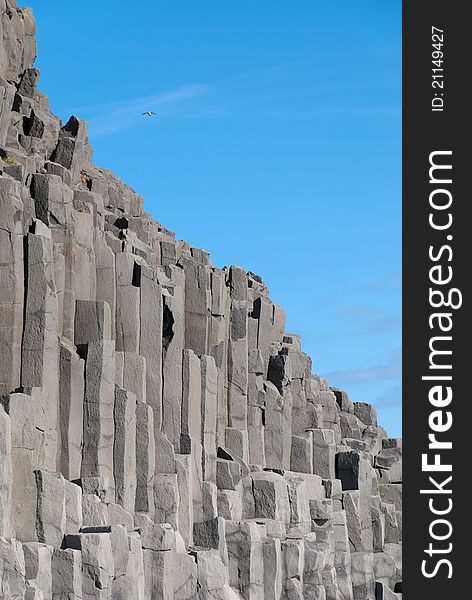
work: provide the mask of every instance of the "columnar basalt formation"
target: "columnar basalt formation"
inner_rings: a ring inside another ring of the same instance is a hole
[[[16,7],[14,0],[0,0],[0,571],[1,600],[146,600],[235,599],[390,600],[401,597],[401,440],[388,438],[371,405],[351,402],[348,395],[312,372],[311,358],[302,352],[298,336],[284,332],[285,312],[271,302],[261,277],[237,267],[214,268],[207,253],[179,240],[143,210],[143,199],[114,175],[92,165],[86,123],[73,115],[65,125],[50,113],[46,98],[37,89],[35,26],[30,9]]]

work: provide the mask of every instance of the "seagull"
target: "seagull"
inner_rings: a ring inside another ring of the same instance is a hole
[[[149,117],[152,117],[154,115],[158,116],[156,115],[158,114],[152,111],[146,111],[141,114]]]

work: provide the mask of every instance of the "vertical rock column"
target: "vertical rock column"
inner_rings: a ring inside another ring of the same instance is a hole
[[[10,124],[10,112],[15,93],[15,87],[0,77],[0,147],[4,147],[7,139],[8,131]]]
[[[218,381],[217,402],[218,406],[217,417],[217,427],[218,437],[224,436],[224,431],[228,424],[228,411],[227,407],[228,399],[228,346],[230,311],[230,297],[228,287],[226,286],[225,273],[214,268],[211,274],[211,314],[210,323],[209,354],[214,358],[216,366],[218,370]]]
[[[229,277],[231,296],[230,331],[228,353],[228,423],[231,428],[246,429],[247,425],[247,399],[248,377],[248,314],[247,291],[247,275],[240,267],[231,267]]]
[[[217,391],[217,372],[214,359],[208,356],[202,356],[201,361],[201,379],[202,413],[201,417],[202,421],[203,470],[203,480],[211,482],[216,482],[216,433]]]
[[[72,264],[74,271],[74,292],[76,300],[95,300],[97,289],[97,273],[96,256],[94,250],[94,217],[93,213],[94,209],[92,203],[77,199],[77,191],[74,195],[74,211],[73,215],[74,223],[74,239],[72,245],[74,253]]]
[[[11,507],[12,497],[12,459],[11,436],[11,428],[10,417],[5,411],[3,406],[0,406],[0,536],[5,537],[11,537]]]
[[[85,388],[83,412],[84,417],[83,424],[84,432],[81,471],[81,477],[106,477],[110,487],[110,499],[114,498],[113,456],[114,436],[114,392],[115,372],[114,341],[111,340],[110,311],[108,304],[103,302],[77,301],[75,324],[75,342],[85,360]]]
[[[58,317],[59,323],[59,331],[71,340],[73,332],[73,319],[75,308],[73,293],[74,285],[72,271],[74,264],[74,253],[72,252],[74,220],[72,215],[73,211],[73,192],[68,186],[64,184],[60,176],[53,174],[36,173],[32,176],[30,189],[34,204],[36,217],[51,229],[54,253],[54,275],[59,313]]]
[[[163,353],[163,399],[162,430],[176,449],[180,444],[181,422],[182,388],[182,367],[184,343],[185,319],[185,310],[184,293],[185,289],[184,274],[182,270],[175,267],[168,267],[170,281],[164,297],[163,310],[163,329],[162,333]]]
[[[153,412],[151,407],[143,402],[137,401],[136,408],[136,491],[135,511],[149,513],[152,520],[154,517],[154,495],[155,459],[155,442]]]
[[[193,517],[196,522],[202,521],[203,517],[202,490],[203,473],[202,462],[202,442],[201,391],[202,393],[200,360],[192,350],[184,350],[183,371],[182,428],[180,450],[181,454],[190,454],[190,463],[192,487],[193,511]]]
[[[0,323],[0,350],[2,358],[0,362],[0,394],[7,394],[18,388],[20,384],[21,360],[21,346],[23,323],[23,300],[24,292],[22,219],[23,205],[20,196],[20,185],[16,181],[0,178],[0,220],[2,224],[0,231],[0,308],[2,317]]]
[[[90,163],[91,151],[88,145],[87,136],[88,127],[86,122],[81,120],[72,115],[69,120],[61,129],[58,142],[52,156],[53,161],[60,164],[71,171],[73,180],[77,180],[83,167]]]
[[[139,353],[146,359],[146,401],[151,407],[153,411],[155,432],[160,432],[162,421],[162,328],[163,308],[162,289],[155,279],[154,274],[151,269],[142,266],[141,275],[140,322],[140,338]]]
[[[27,237],[27,261],[25,317],[22,350],[22,363],[21,382],[24,387],[41,387],[42,391],[35,406],[35,426],[41,433],[42,439],[38,453],[38,467],[57,471],[59,457],[58,448],[58,429],[59,412],[58,407],[59,355],[58,308],[54,280],[54,268],[51,232],[42,222],[35,221],[35,233],[29,233]]]
[[[134,394],[116,386],[115,391],[114,418],[114,470],[116,502],[129,512],[133,515],[135,507],[136,485],[136,398]]]
[[[270,352],[270,348],[273,337],[273,331],[274,307],[271,301],[265,297],[261,296],[256,298],[253,305],[252,318],[257,320],[256,328],[257,330],[255,342],[255,345],[261,354],[262,364],[262,372],[265,376],[268,367]]]
[[[267,466],[275,467],[274,462],[283,468],[290,469],[292,433],[291,415],[292,411],[292,397],[290,391],[290,386],[292,379],[292,362],[290,356],[279,354],[270,358],[268,373],[268,378],[273,385],[266,385],[266,413],[265,443]]]
[[[248,400],[248,429],[249,463],[266,467],[265,450],[265,424],[264,380],[267,376],[268,366],[271,348],[272,338],[274,306],[267,298],[257,295],[255,289],[253,292],[256,296],[253,302],[253,308],[248,320],[249,325]]]
[[[116,319],[115,315],[116,311],[115,258],[113,252],[106,243],[105,237],[102,232],[97,232],[95,237],[94,244],[96,271],[96,300],[107,302],[110,308],[111,319],[111,323],[115,323]],[[113,340],[115,337],[115,328],[112,326],[111,334]]]
[[[38,441],[37,431],[34,425],[34,405],[33,398],[27,394],[15,393],[0,398],[3,405],[10,418],[11,430],[11,457],[12,479],[11,514],[11,527],[15,532],[16,538],[22,541],[36,541],[36,485],[34,473],[33,458],[34,448]],[[8,510],[8,503],[5,508]]]
[[[60,317],[61,323],[60,329],[62,336],[73,341],[74,333],[75,299],[76,299],[75,246],[74,234],[73,229],[68,228],[63,232],[61,244],[54,243],[54,251],[56,267],[56,272],[59,270],[57,265],[60,265],[60,280],[62,289],[58,298],[61,312]]]
[[[59,412],[61,444],[60,465],[60,471],[66,478],[71,480],[80,478],[80,472],[82,456],[83,430],[84,369],[84,360],[80,358],[73,345],[66,340],[62,340],[60,348]]]
[[[290,392],[292,399],[291,426],[293,434],[303,434],[310,424],[307,418],[307,404],[305,388],[305,381],[310,377],[312,365],[310,357],[304,353],[300,351],[300,344],[297,336],[285,336],[283,347],[281,352],[290,357],[292,366],[292,375],[290,385]]]
[[[132,254],[124,252],[115,254],[116,272],[116,350],[120,351],[137,353],[139,349],[140,323],[140,298],[141,268]]]
[[[201,355],[208,353],[208,347],[210,318],[210,303],[211,299],[210,286],[210,271],[207,265],[196,264],[194,260],[187,259],[183,261],[185,277],[185,348],[193,350],[196,354]]]
[[[79,550],[67,549],[63,550],[54,548],[51,565],[52,575],[52,600],[80,600],[82,597],[82,554]]]
[[[245,521],[240,523],[232,522],[227,523],[226,540],[228,546],[229,562],[229,574],[230,584],[235,588],[240,590],[242,597],[246,600],[264,600],[264,592],[263,548],[260,528],[256,522]]]

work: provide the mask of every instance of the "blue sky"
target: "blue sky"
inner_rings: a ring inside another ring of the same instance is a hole
[[[273,300],[286,308],[288,330],[302,335],[303,349],[313,357],[314,370],[348,391],[352,399],[376,404],[380,420],[391,435],[401,435],[401,9],[400,1],[244,0],[236,2],[179,0],[130,2],[30,0],[38,23],[40,87],[50,98],[51,108],[65,120],[73,113],[90,121],[89,134],[96,164],[114,171],[146,198],[146,209],[180,237],[210,252],[216,266],[238,264],[263,276]],[[145,110],[155,110],[160,118],[151,120],[140,115]]]

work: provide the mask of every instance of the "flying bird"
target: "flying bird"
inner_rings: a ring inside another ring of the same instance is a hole
[[[158,116],[156,115],[158,114],[152,111],[146,111],[141,114],[149,117],[152,117],[154,115]]]

